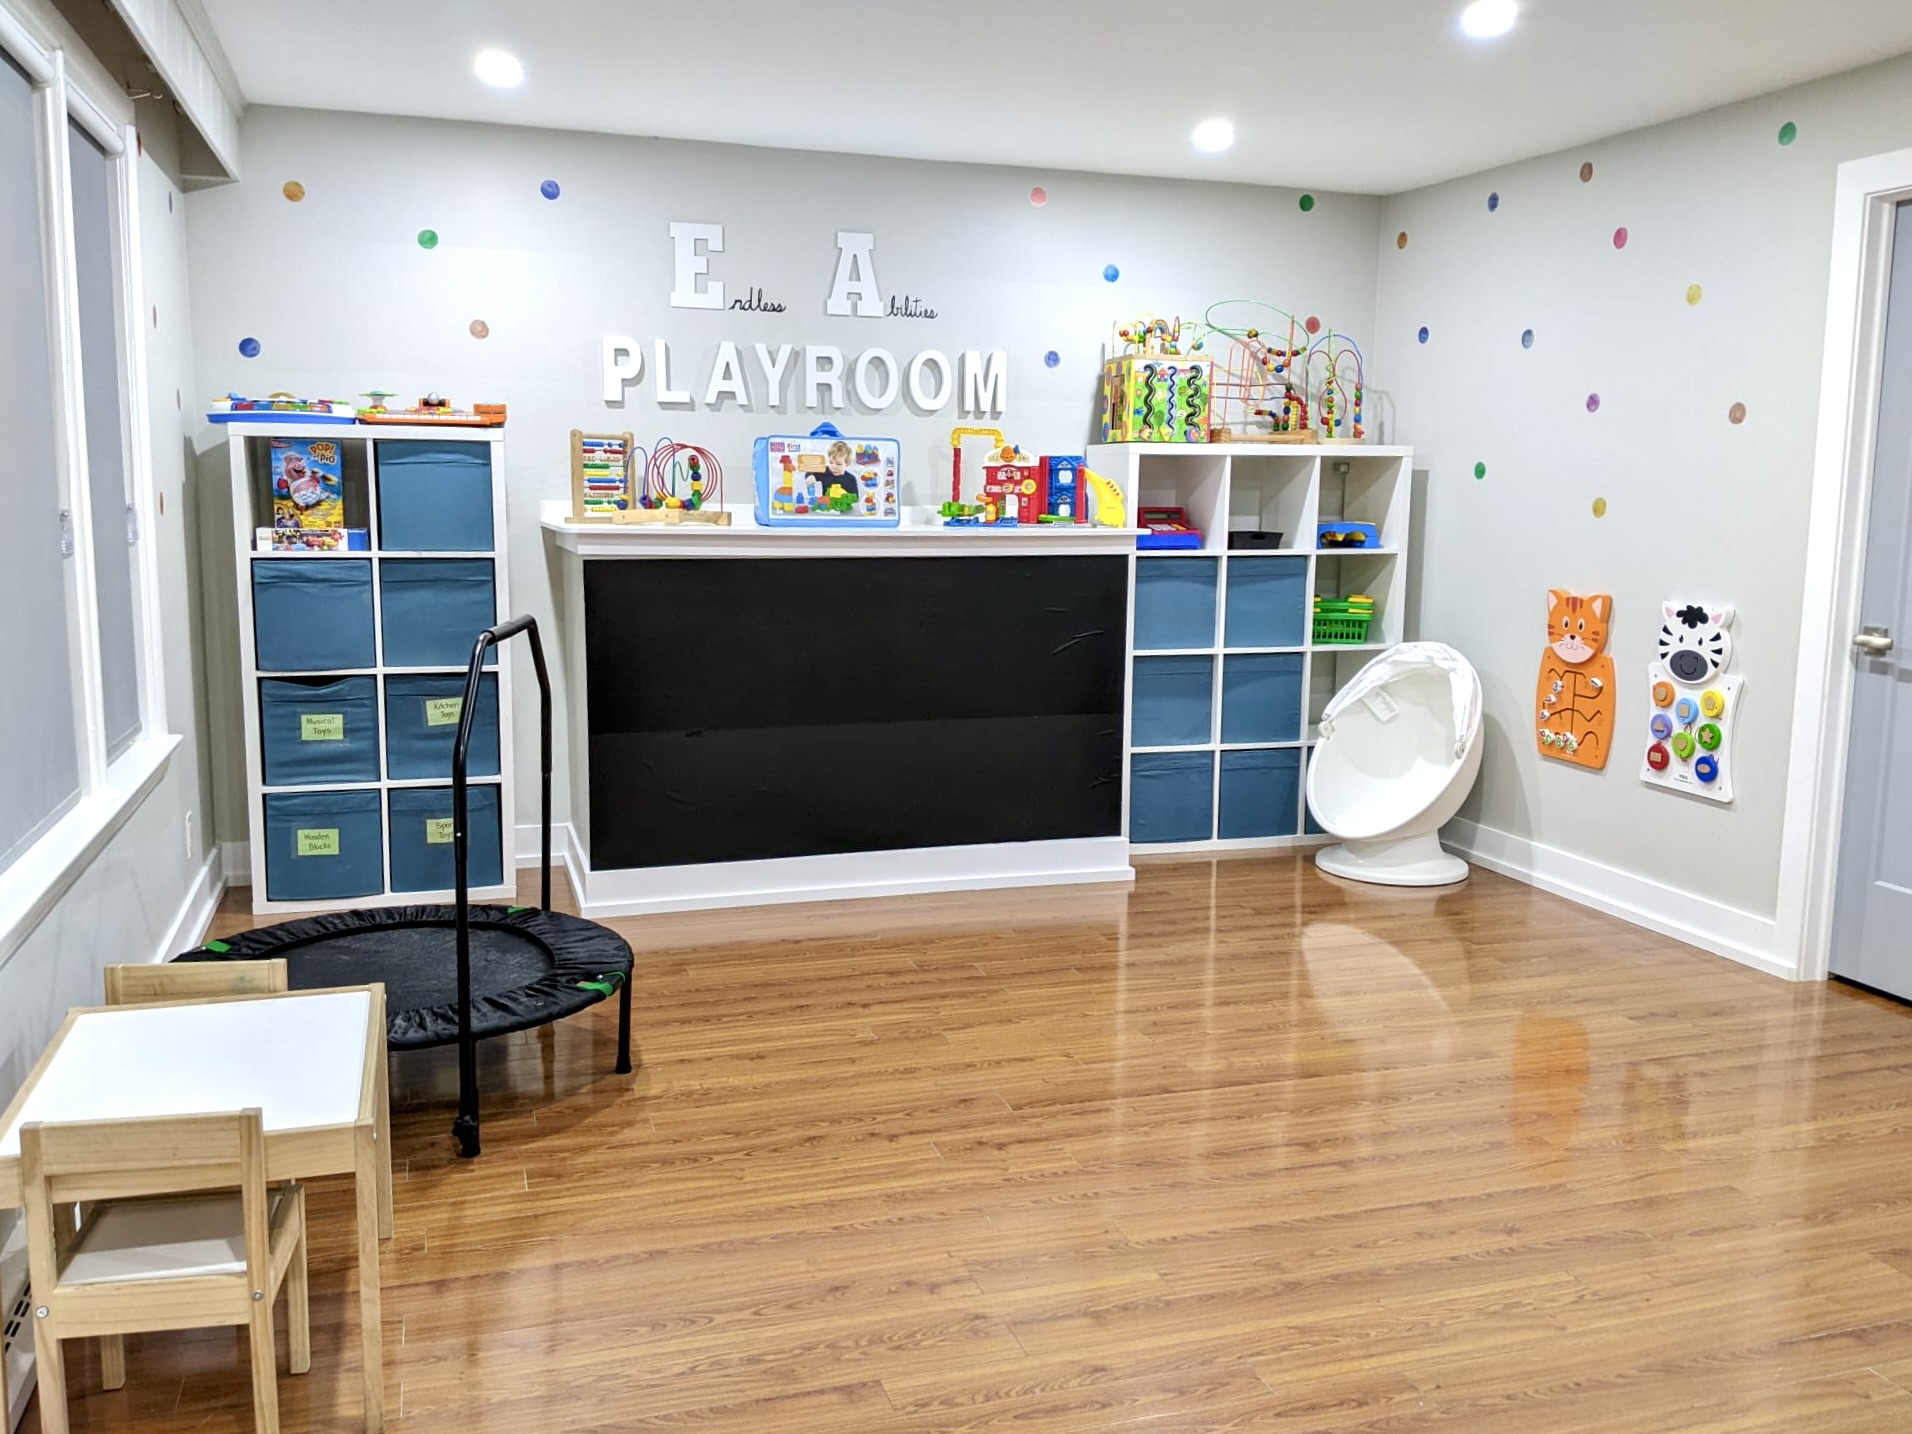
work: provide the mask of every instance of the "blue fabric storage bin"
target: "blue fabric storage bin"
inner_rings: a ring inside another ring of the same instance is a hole
[[[380,775],[378,710],[376,680],[368,676],[316,681],[264,678],[258,686],[263,780],[266,786],[295,786],[377,781]]]
[[[1232,647],[1302,647],[1312,626],[1312,603],[1308,585],[1308,558],[1255,557],[1234,559],[1228,565],[1226,588],[1225,646]]]
[[[1218,835],[1223,839],[1295,835],[1299,818],[1300,749],[1289,749],[1225,751],[1221,755]]]
[[[467,667],[477,635],[497,622],[493,561],[488,559],[387,559],[380,562],[381,607],[385,665],[395,667]],[[496,648],[487,651],[486,664],[496,663]]]
[[[1311,808],[1303,801],[1303,832],[1307,835],[1326,835],[1325,830],[1316,819]],[[1311,767],[1318,747],[1309,747],[1307,754],[1307,766]],[[1303,790],[1305,798],[1305,779]]]
[[[274,901],[336,900],[380,894],[384,891],[381,801],[378,790],[340,792],[269,794],[263,797],[266,838],[267,897]]]
[[[392,779],[449,778],[465,686],[465,676],[394,675],[385,679],[386,772]],[[488,673],[482,677],[468,756],[468,777],[498,776],[500,769],[500,733],[496,676]]]
[[[257,667],[264,672],[321,671],[373,667],[375,659],[371,560],[290,557],[281,559],[251,559]]]
[[[424,441],[383,441],[376,444],[380,547],[389,550],[444,551],[488,551],[494,549],[491,444],[487,442]]]
[[[455,886],[455,850],[452,838],[453,792],[448,787],[400,788],[389,791],[391,890],[396,892],[450,891]],[[500,884],[503,870],[499,786],[489,784],[468,786],[469,859],[468,880],[472,889]]]
[[[1135,594],[1135,644],[1136,650],[1210,648],[1216,643],[1215,609],[1219,564],[1214,558],[1162,559],[1139,558],[1136,567]]]
[[[1131,757],[1130,840],[1137,843],[1207,840],[1213,836],[1213,753],[1141,753]]]
[[[1224,658],[1221,733],[1222,743],[1299,741],[1301,729],[1302,654],[1281,654],[1231,655]]]
[[[1181,746],[1206,743],[1212,740],[1212,657],[1137,657],[1134,665],[1131,745],[1138,747]]]

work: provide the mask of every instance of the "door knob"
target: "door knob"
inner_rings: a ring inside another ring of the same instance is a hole
[[[1866,626],[1852,638],[1854,646],[1870,656],[1881,657],[1891,652],[1895,642],[1887,628],[1876,626]]]

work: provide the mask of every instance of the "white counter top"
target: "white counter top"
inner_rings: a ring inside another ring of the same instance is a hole
[[[725,505],[733,517],[729,527],[700,524],[624,524],[572,522],[568,500],[547,500],[541,508],[541,523],[561,548],[585,558],[895,556],[1133,554],[1139,529],[1053,524],[948,528],[931,508],[906,508],[900,528],[759,527],[749,506]]]

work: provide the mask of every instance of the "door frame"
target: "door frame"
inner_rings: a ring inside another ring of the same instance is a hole
[[[1838,168],[1829,288],[1786,802],[1783,819],[1776,917],[1778,951],[1794,955],[1798,980],[1827,979],[1855,675],[1849,640],[1859,617],[1866,523],[1869,511],[1897,203],[1912,199],[1912,148],[1841,164]]]

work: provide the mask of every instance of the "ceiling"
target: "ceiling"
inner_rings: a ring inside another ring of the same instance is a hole
[[[1560,149],[1912,51],[1912,5],[1903,0],[1526,0],[1512,34],[1483,43],[1459,33],[1460,0],[670,0],[200,0],[229,56],[248,102],[857,153],[1392,193]],[[528,76],[517,90],[490,90],[472,74],[473,55],[494,46],[518,56]],[[1187,136],[1200,119],[1228,116],[1239,138],[1226,154],[1196,154]]]

